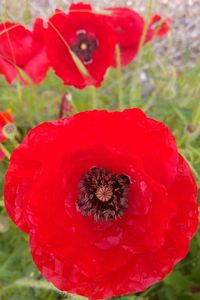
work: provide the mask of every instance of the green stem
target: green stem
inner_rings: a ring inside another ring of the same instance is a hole
[[[149,109],[149,108],[153,106],[156,100],[156,97],[150,97],[148,101],[142,106],[142,110],[146,113]]]
[[[143,60],[143,55],[142,51],[141,51],[144,45],[147,32],[151,17],[153,4],[153,0],[150,0],[149,3],[147,13],[145,20],[144,27],[141,38],[139,44],[137,54],[138,52],[137,65],[132,76],[131,83],[131,89],[129,99],[130,106],[132,107],[132,97],[133,99],[132,87],[135,87],[135,84],[138,84],[137,90],[138,89],[140,94],[138,95],[138,99],[141,99],[141,91],[139,90],[139,86],[141,86],[141,84],[138,80],[140,72],[141,72]],[[137,79],[134,77],[137,76]]]
[[[20,79],[18,74],[17,83],[17,92],[18,98],[21,104],[23,104],[22,95],[22,91]]]
[[[22,288],[32,288],[37,289],[35,290],[42,289],[48,291],[53,291],[58,293],[59,296],[60,291],[51,284],[42,280],[38,280],[29,278],[22,278],[14,281],[13,283],[6,286],[0,290],[0,296],[2,296],[8,293],[9,290],[14,290]],[[66,295],[68,299],[79,300],[86,300],[86,298],[82,296],[79,296],[68,293],[64,293],[65,297]]]
[[[119,110],[123,110],[123,92],[122,75],[121,58],[120,48],[118,44],[116,47],[116,60],[117,70],[118,86],[118,106]]]
[[[138,54],[139,53],[144,44],[146,36],[146,35],[148,28],[151,17],[153,4],[153,0],[150,0],[149,3],[147,14],[147,17],[145,19],[145,23],[144,28],[140,42],[138,50]]]
[[[10,141],[10,143],[15,147],[13,148],[17,148],[19,145],[18,140],[17,142],[16,138],[8,140]]]
[[[145,299],[146,299],[146,296],[153,291],[156,287],[155,285],[150,287],[146,290],[146,291],[141,294],[142,298]]]
[[[6,20],[8,17],[8,1],[6,0],[4,0],[4,16]]]
[[[74,100],[72,99],[70,99],[70,104],[72,105],[73,111],[74,113],[78,113],[79,111],[77,105],[76,105]]]
[[[93,109],[97,109],[97,105],[98,107],[97,102],[97,95],[95,86],[91,86],[92,101],[93,105],[92,103]]]
[[[183,152],[180,148],[179,151],[183,157],[187,162],[189,165],[191,169],[198,181],[198,184],[199,186],[200,176],[198,173],[198,172],[190,160],[189,159],[188,161],[186,156],[185,155],[184,150]]]
[[[200,104],[197,109],[195,111],[194,118],[193,116],[193,121],[191,121],[195,124],[199,124],[200,120]]]
[[[19,143],[19,139],[21,142],[22,137],[20,132],[18,130],[16,126],[15,132],[16,130],[15,139],[16,143]]]
[[[188,139],[188,143],[191,143],[195,141],[200,135],[200,125],[199,125],[194,132],[194,133],[191,134]]]
[[[0,150],[4,153],[6,157],[10,160],[10,155],[11,157],[10,153],[3,144],[0,144]]]
[[[34,94],[35,98],[37,98],[37,96],[36,89],[31,85],[28,86],[27,88],[28,88],[30,92],[30,96],[32,96],[32,97],[27,97],[27,99],[23,96],[26,95],[22,93],[23,89],[22,88],[22,84],[20,80],[20,75],[18,75],[17,80],[17,93],[20,107],[21,111],[25,116],[26,120],[27,120],[29,125],[33,127],[36,125],[33,118],[32,118],[31,114],[27,114],[27,108],[36,116],[38,117],[38,105],[37,101],[33,100],[32,98]],[[26,103],[25,104],[25,99],[26,101]]]
[[[176,103],[173,98],[170,103],[171,106],[173,110],[183,123],[185,125],[189,124],[188,123],[188,120],[187,119],[180,108]]]

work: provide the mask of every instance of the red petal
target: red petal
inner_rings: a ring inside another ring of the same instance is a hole
[[[0,58],[0,74],[4,75],[7,81],[7,82],[11,84],[15,79],[17,75],[17,72],[15,68],[12,64],[1,58],[1,55]]]
[[[111,25],[113,30],[115,34],[116,42],[120,46],[121,62],[122,66],[125,66],[131,62],[137,54],[139,45],[142,35],[144,27],[144,21],[142,17],[135,11],[131,9],[123,7],[116,7],[107,9],[112,12],[112,15],[102,17]],[[116,66],[116,59],[114,58],[113,66]]]
[[[170,18],[164,19],[159,15],[154,15],[151,20],[149,25],[146,38],[146,42],[150,41],[155,36],[160,38],[167,34],[170,30],[172,26],[172,21]]]
[[[69,8],[69,12],[72,13],[74,11],[81,12],[88,11],[92,11],[92,6],[89,4],[84,3],[80,2],[78,3],[72,3]]]
[[[44,34],[43,21],[40,19],[36,19],[33,32],[32,32],[21,25],[16,23],[12,23],[8,22],[0,24],[0,30],[3,32],[0,36],[0,50],[1,54],[0,61],[0,73],[5,75],[6,78],[9,83],[13,82],[19,72],[20,69],[28,75],[33,82],[37,83],[41,82],[44,78],[49,67],[49,63],[47,58],[44,41]],[[25,78],[21,78],[23,82],[27,83]]]

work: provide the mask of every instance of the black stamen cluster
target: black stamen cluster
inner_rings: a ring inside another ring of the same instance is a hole
[[[89,35],[84,32],[81,32],[77,34],[77,39],[71,47],[72,51],[86,64],[88,64],[92,62],[93,60],[93,54],[97,48],[98,44],[97,39],[96,41],[95,37]]]
[[[113,173],[108,170],[101,168],[94,167],[86,172],[80,182],[80,194],[77,202],[77,206],[82,215],[87,216],[95,215],[94,216],[95,221],[104,220],[114,220],[123,216],[124,213],[128,207],[128,193],[130,185],[130,180],[128,176],[123,174],[118,175]],[[98,196],[100,192],[105,190],[105,195]],[[106,191],[108,191],[108,195],[106,195]],[[103,190],[102,187],[107,187]],[[113,191],[111,196],[110,191]]]

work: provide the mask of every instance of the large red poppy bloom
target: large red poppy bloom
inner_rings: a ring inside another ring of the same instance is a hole
[[[142,16],[135,11],[129,8],[123,7],[117,7],[113,8],[107,8],[112,14],[103,17],[108,24],[112,27],[115,35],[116,41],[120,48],[121,60],[121,65],[125,66],[133,60],[137,54],[140,47],[140,43],[142,38],[143,32],[145,29],[145,22]],[[153,16],[149,25],[147,29],[146,37],[144,37],[144,43],[145,43],[153,39],[154,36],[160,37],[164,36],[170,29],[171,25],[170,20],[162,20],[160,15]],[[116,66],[116,56],[114,59],[113,66]]]
[[[6,22],[0,24],[0,74],[4,75],[9,83],[13,82],[17,76],[25,83],[29,83],[31,82],[38,84],[45,78],[47,71],[49,67],[49,63],[47,58],[46,49],[44,38],[44,30],[43,23],[42,19],[36,19],[34,24],[33,31],[29,30],[22,25],[15,23]]]
[[[69,13],[67,14],[59,10],[49,19],[49,24],[47,34],[47,45],[48,55],[52,66],[58,76],[62,78],[65,84],[74,86],[80,89],[90,85],[100,86],[105,74],[106,70],[111,66],[114,54],[115,47],[115,43],[112,31],[108,24],[105,23],[99,15],[94,13],[90,5],[81,3],[70,5]],[[77,57],[79,61],[77,64]]]
[[[6,177],[5,190],[5,202],[8,213],[15,223],[30,235],[30,243],[33,259],[44,277],[61,290],[86,296],[90,299],[100,299],[132,292],[139,292],[162,279],[188,252],[189,242],[196,231],[198,219],[197,206],[197,188],[189,166],[177,151],[175,140],[167,127],[162,123],[149,118],[140,109],[131,109],[120,112],[94,111],[83,112],[69,118],[42,124],[31,131],[20,146],[14,151]]]

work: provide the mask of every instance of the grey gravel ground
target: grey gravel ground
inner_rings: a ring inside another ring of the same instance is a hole
[[[171,62],[179,68],[185,61],[188,55],[189,57],[189,62],[192,67],[195,64],[196,60],[200,58],[200,0],[152,0],[153,4],[153,12],[157,12],[164,16],[168,16],[172,18],[174,24],[171,33],[168,37],[156,42],[155,45],[155,51],[162,54],[166,53],[166,47],[169,47],[169,42],[172,47],[170,49],[170,56]],[[32,16],[39,16],[46,17],[54,11],[57,7],[65,9],[73,2],[77,2],[79,1],[65,0],[10,0],[0,0],[0,14],[2,15],[4,10],[3,9],[5,1],[6,1],[9,8],[9,18],[16,21],[21,20],[25,6],[28,2],[31,11]],[[127,6],[135,9],[145,16],[147,12],[150,0],[143,1],[139,0],[91,0],[90,3],[96,7],[121,6]]]

